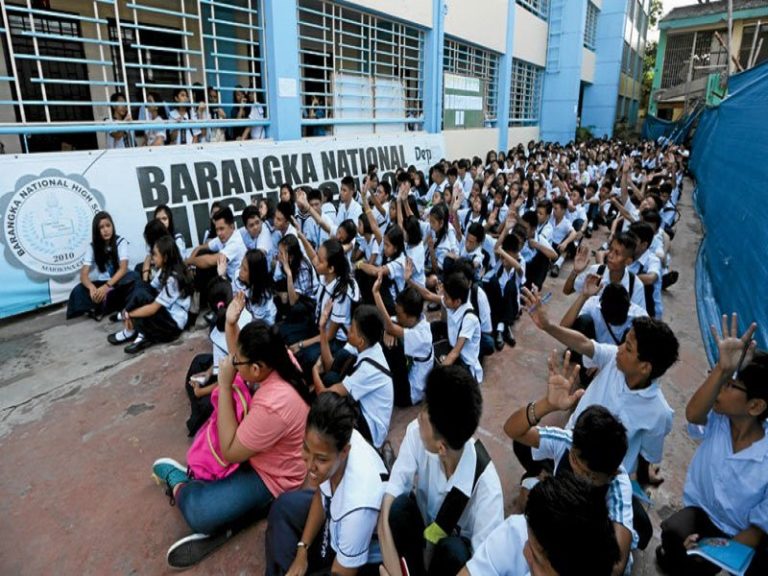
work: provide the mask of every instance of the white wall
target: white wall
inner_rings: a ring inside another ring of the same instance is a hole
[[[595,66],[596,54],[591,50],[586,48],[582,48],[583,54],[581,72],[581,80],[585,82],[592,83],[594,80]]]
[[[447,0],[448,11],[445,20],[445,31],[447,35],[502,53],[506,52],[506,27],[508,8],[508,2],[504,0]]]
[[[443,133],[446,150],[446,157],[449,159],[470,158],[477,156],[484,158],[487,151],[497,149],[499,140],[497,128],[476,128],[478,129],[455,130],[445,130]]]
[[[519,5],[515,4],[514,42],[513,57],[517,58],[542,67],[546,67],[548,24]]]
[[[538,140],[539,138],[540,131],[538,126],[533,126],[529,127],[516,127],[508,129],[508,149],[515,148],[520,143],[526,145],[531,140]]]
[[[432,28],[433,22],[432,0],[387,0],[383,2],[382,0],[349,0],[348,3],[352,5],[357,5],[363,8],[383,14],[387,15],[425,27]]]

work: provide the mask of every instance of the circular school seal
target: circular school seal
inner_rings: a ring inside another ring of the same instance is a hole
[[[7,262],[16,267],[24,269],[32,280],[45,280],[52,278],[63,280],[75,276],[81,268],[91,237],[92,218],[104,206],[103,197],[98,191],[91,189],[86,179],[78,175],[66,175],[57,170],[46,170],[38,176],[28,175],[18,180],[13,191],[0,198],[0,210],[3,220],[2,240],[5,245],[5,257]]]

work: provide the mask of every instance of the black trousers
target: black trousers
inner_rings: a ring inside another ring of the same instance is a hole
[[[425,527],[424,521],[413,494],[399,496],[394,500],[390,509],[388,520],[398,554],[406,560],[411,576],[439,576],[457,574],[472,556],[471,544],[467,538],[459,536],[449,536],[442,539],[435,545],[429,567],[425,567],[423,553],[425,542],[423,534]]]
[[[689,576],[713,576],[719,572],[720,568],[698,556],[688,556],[683,543],[690,534],[699,534],[700,538],[711,537],[729,537],[718,529],[702,509],[695,507],[686,507],[661,523],[662,532],[661,539],[666,559],[664,563],[665,569],[671,573]],[[751,576],[761,576],[768,573],[768,544],[764,539],[761,547],[757,549],[746,575]]]
[[[208,297],[209,287],[211,283],[218,275],[217,266],[213,266],[206,268],[195,268],[194,275],[194,288],[200,295],[200,302],[201,308],[207,306],[208,302]],[[198,256],[215,254],[206,248],[204,248],[198,251]]]
[[[541,291],[545,279],[549,271],[552,262],[540,251],[537,250],[532,260],[526,264],[526,286],[529,290],[534,284]]]
[[[368,274],[360,270],[355,270],[354,276],[359,288],[362,303],[370,305],[375,305],[372,288],[377,278]],[[393,316],[395,312],[394,301],[390,290],[391,280],[385,276],[382,281],[380,289],[380,294],[385,307],[389,315]]]
[[[408,361],[404,352],[403,342],[398,339],[394,346],[388,347],[382,344],[382,348],[390,370],[392,378],[394,393],[394,404],[398,407],[407,407],[412,405],[410,390],[410,384],[408,376]]]
[[[590,316],[582,314],[577,317],[572,327],[572,329],[593,340],[596,339],[596,331],[594,322]],[[571,366],[577,364],[581,366],[580,373],[580,386],[586,389],[589,385],[594,375],[590,376],[588,369],[584,368],[582,354],[570,349],[571,356],[570,357]]]
[[[515,279],[510,279],[503,290],[497,277],[494,276],[489,280],[483,283],[483,288],[487,295],[491,311],[491,316],[494,329],[499,323],[503,323],[508,326],[513,325],[519,314],[519,309],[517,285]]]
[[[140,279],[134,271],[128,271],[109,292],[104,301],[98,304],[92,301],[89,290],[82,284],[77,284],[70,294],[66,316],[69,319],[81,316],[91,310],[95,310],[99,314],[104,315],[124,309],[129,295],[134,285]],[[96,281],[92,283],[97,287],[103,286],[106,281]]]
[[[213,355],[209,353],[203,353],[194,357],[186,374],[184,384],[186,393],[190,402],[190,415],[186,422],[189,437],[194,436],[202,425],[207,421],[213,411],[213,407],[210,399],[210,395],[199,397],[195,396],[193,388],[189,381],[191,376],[208,370],[213,365]],[[215,378],[213,375],[205,385],[211,384]]]

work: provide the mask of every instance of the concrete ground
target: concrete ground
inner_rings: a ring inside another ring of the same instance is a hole
[[[153,347],[134,359],[106,342],[106,335],[115,328],[106,319],[98,324],[90,320],[65,321],[62,307],[31,314],[0,324],[0,574],[69,574],[96,575],[163,574],[169,572],[165,562],[166,547],[189,532],[181,516],[151,479],[150,466],[157,457],[169,456],[183,461],[189,444],[184,423],[189,409],[182,381],[192,356],[207,349],[205,331],[197,330],[171,345]],[[674,428],[666,443],[662,473],[666,481],[654,492],[651,514],[657,534],[659,522],[680,505],[685,472],[695,446],[685,435],[684,408],[687,398],[702,381],[708,367],[702,346],[695,307],[694,261],[702,231],[692,207],[689,184],[682,200],[682,217],[673,246],[673,265],[680,273],[679,282],[665,296],[665,317],[681,341],[681,359],[662,380],[665,394],[675,412]],[[546,385],[546,355],[558,345],[524,317],[517,325],[517,347],[499,352],[487,360],[482,424],[478,434],[490,451],[503,482],[506,511],[510,513],[522,471],[501,428],[510,412],[542,394]],[[263,572],[265,522],[259,522],[196,567],[190,574],[247,574]],[[567,263],[559,279],[548,279],[547,286],[556,296],[550,306],[553,317],[564,313],[569,301],[560,291],[571,265]],[[415,409],[394,411],[390,437],[397,448],[407,423],[415,416]],[[656,574],[653,553],[657,541],[635,556],[635,575]],[[596,246],[605,239],[602,231],[590,241]]]

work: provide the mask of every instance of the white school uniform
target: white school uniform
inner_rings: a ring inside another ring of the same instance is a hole
[[[439,192],[442,196],[448,184],[447,178],[440,184],[435,183],[437,182],[433,182],[429,188],[426,195],[426,201],[431,202],[435,192]]]
[[[566,211],[565,216],[572,224],[577,220],[581,220],[582,222],[586,222],[587,218],[587,212],[586,207],[582,204],[580,204],[571,211],[570,209]]]
[[[336,339],[343,342],[347,342],[347,335],[351,322],[351,307],[352,301],[360,301],[358,286],[353,280],[351,285],[347,292],[334,301],[328,323],[333,322],[338,325],[338,329],[336,333]],[[338,279],[334,278],[330,283],[326,283],[325,278],[320,276],[315,296],[316,302],[315,319],[317,324],[328,301],[332,298]],[[319,330],[326,330],[328,326],[319,326]]]
[[[174,144],[192,144],[193,142],[194,136],[201,134],[200,129],[191,129],[182,127],[183,122],[191,119],[189,111],[186,111],[182,117],[179,111],[175,108],[170,111],[169,116],[168,128],[170,132],[177,132],[175,140],[169,143]]]
[[[434,249],[439,268],[442,269],[445,256],[452,253],[457,254],[459,250],[458,242],[455,234],[455,230],[447,223],[446,233],[438,245],[436,234],[431,229],[430,232],[435,243]]]
[[[348,219],[352,220],[357,227],[359,219],[363,212],[362,207],[355,200],[350,200],[349,205],[340,202],[336,212],[336,216],[334,222],[337,227],[343,222]]]
[[[591,296],[584,304],[581,310],[581,314],[589,316],[593,321],[595,327],[596,341],[603,344],[620,344],[623,336],[631,328],[633,319],[637,317],[644,317],[648,315],[645,309],[631,302],[626,321],[620,325],[608,324],[602,314],[600,300],[600,296]]]
[[[412,281],[420,286],[425,286],[426,281],[425,266],[426,251],[424,244],[420,242],[416,245],[412,245],[406,244],[405,251],[406,255],[411,261],[413,265]]]
[[[486,333],[493,333],[490,304],[486,293],[481,284],[477,284],[476,288],[477,298],[477,309],[476,311],[479,317],[481,326],[481,332]],[[476,307],[472,303],[473,308]]]
[[[264,109],[262,105],[258,103],[255,103],[251,106],[248,118],[252,120],[260,121],[264,119]],[[262,125],[255,125],[251,127],[250,135],[250,139],[266,139],[266,134],[265,127]]]
[[[110,132],[106,132],[106,149],[125,149],[133,146],[133,138],[131,133],[127,131],[129,127],[126,127],[124,136],[120,138],[113,138]],[[123,122],[110,117],[106,117],[103,122],[110,123],[119,123]]]
[[[635,278],[630,299],[631,303],[645,309],[645,294],[642,282],[637,278]],[[587,276],[593,275],[597,275],[600,265],[595,264],[586,269],[585,271],[578,275],[574,282],[574,290],[578,293],[582,292]],[[597,296],[601,295],[604,288],[611,282],[610,277],[610,272],[606,265],[602,277],[602,284]],[[620,284],[629,292],[630,286],[630,272],[626,268]]]
[[[247,250],[241,235],[236,229],[226,242],[222,242],[217,236],[208,242],[208,249],[214,253],[223,253],[227,259],[227,264],[226,273],[229,278],[233,279],[237,277],[242,260]]]
[[[553,214],[549,223],[552,228],[551,243],[553,246],[557,246],[565,240],[573,230],[572,222],[564,215],[561,221],[557,223]]]
[[[232,288],[233,294],[239,292],[244,292],[246,301],[245,308],[250,314],[254,320],[261,320],[270,326],[274,325],[277,311],[275,304],[271,294],[267,295],[262,302],[252,302],[251,295],[251,289],[242,282],[238,276],[232,283]]]
[[[472,489],[476,466],[477,456],[474,439],[470,438],[464,445],[459,463],[451,477],[447,479],[438,455],[427,451],[421,439],[418,420],[414,419],[408,425],[386,488],[386,493],[394,497],[414,492],[417,504],[426,526],[434,522],[448,492],[455,487],[470,498],[457,524],[462,536],[470,540],[473,549],[477,550],[485,539],[503,520],[503,497],[501,484],[493,462],[489,463]]]
[[[357,359],[350,375],[343,379],[342,384],[353,399],[359,403],[362,414],[370,429],[374,446],[379,449],[386,439],[389,430],[389,426],[394,403],[394,391],[391,376],[369,362],[362,360],[369,358],[388,370],[388,364],[380,344],[376,343],[358,354]]]
[[[432,334],[430,325],[426,318],[422,316],[418,323],[412,328],[404,328],[403,342],[405,355],[413,361],[408,374],[411,401],[414,405],[423,400],[427,376],[434,366],[434,356],[432,344]]]
[[[768,423],[763,422],[765,436],[748,447],[734,454],[729,418],[713,411],[708,416],[706,425],[688,424],[688,433],[693,439],[701,442],[688,467],[683,496],[683,505],[700,507],[718,528],[731,537],[752,525],[768,533]]]
[[[104,272],[100,271],[96,262],[93,246],[89,242],[83,263],[89,266],[89,278],[92,282],[99,281],[107,282],[117,271],[116,269],[110,272],[108,264]],[[118,266],[123,260],[128,261],[129,241],[119,235],[116,240],[118,259]]]
[[[460,182],[465,196],[465,201],[470,197],[472,188],[474,183],[469,171],[466,171],[464,177]]]
[[[147,146],[154,146],[161,141],[165,144],[167,137],[167,133],[165,128],[157,128],[159,129],[145,130],[145,140]],[[155,119],[147,119],[152,122],[165,124],[167,121],[158,115]]]
[[[468,252],[466,248],[466,239],[463,239],[461,243],[461,247],[459,255],[461,259],[465,259],[471,263],[473,268],[474,278],[477,282],[482,277],[483,271],[483,265],[484,255],[482,251],[482,246],[478,246],[474,251]]]
[[[465,341],[460,354],[461,360],[468,366],[470,371],[479,384],[483,381],[483,369],[479,359],[481,335],[481,324],[476,311],[474,311],[471,303],[466,302],[454,310],[446,308],[447,318],[448,339],[451,347],[455,346],[459,337],[464,337]],[[473,312],[465,314],[468,310]]]
[[[627,385],[625,375],[618,370],[616,362],[617,347],[593,341],[594,353],[592,359],[584,355],[583,364],[585,368],[598,367],[599,372],[582,397],[567,424],[566,428],[572,430],[580,414],[590,405],[602,405],[623,423],[627,431],[628,449],[622,464],[629,474],[636,472],[638,456],[642,455],[650,463],[660,463],[663,453],[664,438],[671,431],[674,412],[667,402],[657,380],[653,381],[649,387],[639,390],[631,390]]]
[[[220,362],[223,358],[229,355],[225,334],[219,330],[215,325],[209,335],[212,345],[213,365],[212,372],[214,375],[218,374]],[[238,320],[238,326],[241,330],[254,319],[252,317],[246,308],[242,311]]]
[[[655,312],[655,318],[661,319],[663,312],[663,306],[661,285],[662,281],[662,268],[660,259],[648,249],[627,268],[637,275],[642,274],[656,274],[656,279],[653,285],[653,297]]]
[[[334,492],[329,478],[318,487],[326,505],[326,513],[330,515],[328,535],[330,546],[336,554],[335,559],[343,568],[358,568],[369,562],[371,540],[376,527],[384,491],[384,483],[381,478],[387,471],[379,455],[355,429],[349,442],[351,446],[342,479]],[[316,540],[319,546],[324,537],[321,532]]]
[[[404,290],[406,285],[405,274],[406,255],[404,251],[396,258],[388,262],[385,266],[388,271],[388,277],[391,281],[390,290],[393,300],[396,299],[398,294]]]
[[[151,281],[151,285],[158,293],[154,302],[166,308],[180,330],[184,329],[186,325],[188,317],[188,313],[191,303],[191,296],[182,296],[177,279],[173,276],[169,276],[166,281],[165,286],[161,285],[160,273]]]
[[[472,576],[530,576],[530,568],[524,556],[523,551],[528,540],[527,522],[524,515],[511,515],[492,531],[479,548],[475,548],[474,553],[465,566]]]
[[[181,233],[176,233],[174,236],[174,241],[177,247],[182,258],[186,256],[186,251],[187,251],[185,239]]]
[[[300,264],[298,274],[293,276],[294,289],[297,294],[314,298],[316,294],[318,283],[318,279],[313,266],[312,266],[305,257]],[[285,275],[281,264],[279,262],[275,269],[273,278],[276,282],[285,278]]]

